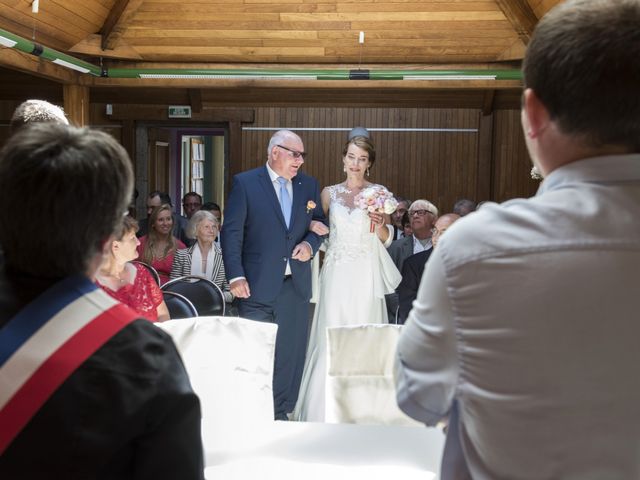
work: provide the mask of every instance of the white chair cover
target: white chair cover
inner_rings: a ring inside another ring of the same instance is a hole
[[[328,359],[325,398],[325,417],[327,423],[352,423],[398,425],[423,425],[407,416],[397,407],[393,368],[397,343],[402,325],[378,324],[365,324],[327,328]]]
[[[163,322],[155,324],[171,335],[181,355],[194,390],[200,398],[203,418],[203,435],[223,435],[231,430],[262,422],[273,422],[274,410],[272,386],[277,325],[234,317],[197,317]]]

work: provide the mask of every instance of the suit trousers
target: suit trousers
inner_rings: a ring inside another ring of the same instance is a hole
[[[309,316],[310,308],[309,301],[299,296],[294,287],[290,276],[284,280],[281,290],[274,301],[266,303],[252,301],[250,297],[246,299],[240,299],[238,310],[241,317],[253,320],[274,323],[278,325],[276,341],[275,361],[273,387],[275,418],[284,420],[286,413],[293,411],[296,403],[300,386],[306,353],[309,325]]]

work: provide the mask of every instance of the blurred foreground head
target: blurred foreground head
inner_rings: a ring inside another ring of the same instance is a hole
[[[544,106],[561,132],[575,139],[589,149],[601,149],[615,146],[630,152],[640,152],[640,97],[638,90],[640,83],[640,0],[568,0],[551,9],[538,23],[526,51],[523,67],[525,89],[524,106],[529,105],[527,95],[532,93]]]
[[[12,116],[10,124],[10,128],[13,134],[24,126],[32,123],[43,122],[52,122],[66,125],[70,124],[62,108],[43,100],[31,99],[20,104],[15,110]]]
[[[112,137],[104,133],[84,128],[77,128],[55,123],[35,123],[19,129],[9,140],[0,153],[0,228],[0,243],[4,249],[6,268],[39,277],[58,278],[74,274],[87,274],[97,255],[102,256],[103,248],[124,215],[133,190],[133,174],[127,153]]]

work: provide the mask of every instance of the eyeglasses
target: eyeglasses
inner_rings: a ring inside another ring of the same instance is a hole
[[[291,153],[292,157],[296,159],[300,158],[305,159],[307,155],[307,152],[303,152],[297,151],[281,145],[276,145],[276,146],[285,150]]]
[[[423,209],[419,209],[421,210],[414,210],[409,212],[409,215],[414,216],[412,215],[424,216],[428,213],[432,213],[430,211]]]

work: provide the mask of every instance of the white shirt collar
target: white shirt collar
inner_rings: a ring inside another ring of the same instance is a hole
[[[282,175],[280,175],[273,170],[270,166],[268,162],[267,161],[266,166],[272,183],[278,182],[277,181],[277,179]],[[291,183],[291,180],[287,180],[287,183]]]

